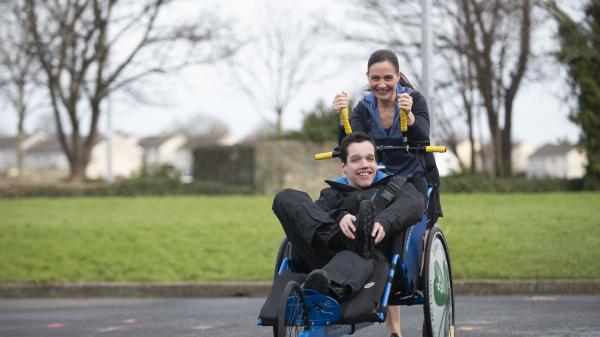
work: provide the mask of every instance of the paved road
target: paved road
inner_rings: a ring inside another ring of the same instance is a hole
[[[0,300],[0,337],[45,337],[58,336],[62,337],[97,336],[158,337],[209,336],[214,337],[235,336],[246,337],[271,336],[271,328],[255,326],[255,320],[263,300],[254,298],[227,298],[223,299],[86,299]],[[456,310],[457,326],[457,336],[493,336],[600,337],[600,296],[571,296],[549,297],[505,296],[501,297],[458,297]],[[422,317],[422,307],[403,307],[402,320],[404,337],[419,336]],[[357,332],[354,336],[386,336],[385,326],[376,325]]]

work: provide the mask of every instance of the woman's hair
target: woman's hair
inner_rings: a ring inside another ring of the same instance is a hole
[[[399,84],[405,87],[413,88],[412,86],[406,77],[399,69],[399,62],[397,57],[391,50],[385,49],[380,49],[372,53],[368,60],[368,64],[367,71],[373,64],[386,61],[390,62],[394,66],[395,70],[400,76]]]

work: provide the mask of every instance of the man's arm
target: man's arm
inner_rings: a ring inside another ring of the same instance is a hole
[[[379,222],[384,228],[386,236],[394,234],[404,230],[410,226],[418,222],[424,211],[424,198],[411,183],[408,182],[403,185],[392,203],[381,212],[375,216],[375,222]]]

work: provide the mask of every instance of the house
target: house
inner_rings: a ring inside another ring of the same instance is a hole
[[[56,136],[49,136],[38,142],[26,150],[24,164],[28,169],[37,170],[55,170],[68,172],[69,168],[69,163]]]
[[[536,148],[535,146],[521,142],[513,143],[511,157],[512,171],[514,176],[526,176],[528,169],[528,160],[530,155],[535,152]],[[475,142],[474,146],[475,154],[475,163],[478,172],[488,172],[490,173],[494,171],[493,154],[492,147],[489,143],[482,146],[479,142]],[[457,155],[464,168],[471,168],[471,154],[470,143],[467,139],[457,144]]]
[[[584,176],[587,163],[587,159],[584,153],[575,146],[570,144],[562,144],[556,145],[550,144],[546,144],[533,153],[529,158],[527,176],[529,178],[536,178],[551,177],[572,179],[576,178],[580,178]]]
[[[165,165],[175,166],[177,153],[179,149],[186,145],[188,138],[185,134],[181,133],[169,134],[153,137],[148,137],[141,140],[138,144],[144,149],[143,160],[143,165],[146,167],[153,168]]]
[[[69,163],[56,136],[50,134],[48,137],[32,146],[25,151],[24,160],[24,166],[28,174],[27,179],[32,182],[46,183],[50,181],[54,181],[67,178],[69,174]]]
[[[512,172],[514,176],[521,177],[526,177],[528,170],[528,162],[531,155],[536,151],[537,147],[523,142],[519,142],[514,144],[513,145],[511,156],[512,168]]]
[[[457,172],[460,172],[460,167],[459,160],[455,154],[449,151],[443,153],[436,153],[434,154],[438,171],[441,176],[445,176],[450,175]]]
[[[126,178],[130,176],[141,169],[142,165],[144,149],[138,143],[138,139],[134,136],[118,133],[114,133],[111,138],[111,169],[113,178]],[[90,161],[86,169],[86,177],[89,179],[104,179],[108,177],[108,169],[109,165],[108,160],[108,138],[104,137],[103,139],[94,145],[91,152]]]
[[[70,165],[57,137],[51,136],[43,140],[38,142],[29,148],[25,153],[24,165],[28,170],[36,173],[31,179],[45,182],[68,177],[70,169]],[[141,168],[142,164],[143,149],[139,145],[136,137],[116,133],[112,137],[112,171],[113,177],[128,177]],[[97,137],[99,138],[92,147],[90,155],[90,160],[86,169],[86,178],[91,179],[105,179],[108,175],[108,164],[107,160],[108,148],[108,141],[106,137]]]
[[[17,158],[18,142],[18,137],[0,137],[0,175],[5,175],[9,177],[13,177],[16,176],[18,168]],[[44,132],[38,132],[30,135],[26,135],[22,144],[23,156],[27,150],[37,143],[42,141],[48,137]]]

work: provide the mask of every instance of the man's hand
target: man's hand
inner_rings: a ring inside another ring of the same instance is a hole
[[[373,232],[372,230],[371,236],[375,238],[375,244],[377,244],[383,240],[386,234],[384,228],[379,222],[375,222],[373,228]]]
[[[350,214],[346,214],[341,220],[339,224],[339,226],[343,234],[347,237],[351,239],[355,239],[355,237],[354,233],[356,230],[355,221],[356,223],[356,218],[354,215]]]

